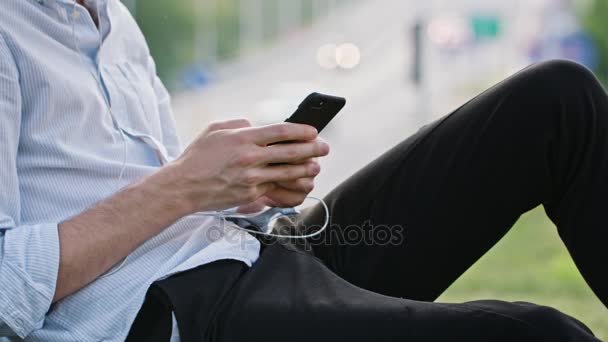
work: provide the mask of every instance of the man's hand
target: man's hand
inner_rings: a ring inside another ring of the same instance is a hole
[[[238,208],[239,213],[247,214],[260,212],[267,207],[280,207],[284,208],[297,206],[303,203],[306,198],[314,188],[314,182],[315,176],[308,177],[274,183],[270,190],[263,196],[254,202],[243,205]],[[317,162],[313,159],[312,159],[306,162],[315,163]]]
[[[312,190],[314,177],[320,173],[320,167],[314,159],[329,154],[329,146],[318,138],[315,128],[305,125],[286,123],[253,128],[247,120],[240,119],[212,124],[199,136],[180,158],[165,169],[179,191],[187,197],[192,205],[191,212],[226,209],[232,207],[263,203],[274,206],[294,206],[302,203],[308,193]],[[273,144],[285,141],[298,141],[290,144]]]
[[[267,206],[274,207],[293,207],[302,204],[306,198],[314,188],[314,184],[315,176],[277,182],[273,188],[255,202],[239,207],[238,211],[241,213],[253,213],[261,211]],[[306,163],[317,164],[317,160],[313,158],[301,162],[297,162],[292,164],[301,164]]]
[[[198,211],[224,209],[254,202],[262,198],[278,205],[296,204],[312,186],[312,180],[319,172],[319,166],[311,159],[326,155],[329,149],[326,144],[317,139],[317,132],[311,126],[292,124],[283,124],[254,128],[245,120],[235,120],[213,124],[197,138],[191,146],[176,161],[83,212],[59,224],[60,254],[60,263],[53,303],[80,289],[101,275],[143,243],[183,217]],[[270,145],[282,141],[300,141],[296,143]]]

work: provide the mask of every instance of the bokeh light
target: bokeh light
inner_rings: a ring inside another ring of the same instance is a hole
[[[337,46],[334,44],[325,44],[318,49],[317,54],[317,61],[321,68],[331,70],[337,68],[338,64],[336,59],[337,51]]]
[[[361,56],[360,49],[354,44],[350,43],[346,43],[337,47],[336,52],[336,61],[339,66],[345,69],[350,69],[354,68],[359,65],[361,60]]]
[[[462,46],[472,35],[469,24],[466,18],[462,16],[454,14],[444,15],[438,16],[431,21],[428,26],[428,36],[432,43],[444,48],[457,48]]]

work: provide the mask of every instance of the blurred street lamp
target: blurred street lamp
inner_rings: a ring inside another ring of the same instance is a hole
[[[420,14],[415,20],[408,41],[411,41],[413,54],[412,59],[410,73],[410,79],[413,85],[416,96],[416,100],[415,105],[418,115],[426,119],[432,115],[432,93],[430,89],[430,81],[432,77],[433,66],[432,61],[429,57],[429,46],[427,36],[428,25],[426,15]]]
[[[424,25],[422,20],[418,19],[414,25],[412,32],[413,49],[412,50],[413,54],[411,72],[411,79],[415,86],[419,87],[422,81],[423,63],[423,43],[424,39],[423,35]]]

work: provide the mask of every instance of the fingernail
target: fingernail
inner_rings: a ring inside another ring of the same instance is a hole
[[[324,142],[321,143],[321,148],[322,154],[326,155],[329,154],[330,148],[329,144],[328,144]]]

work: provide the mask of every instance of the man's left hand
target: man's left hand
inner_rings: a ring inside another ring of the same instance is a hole
[[[306,198],[314,188],[314,183],[315,177],[311,177],[307,178],[302,178],[279,182],[273,184],[274,186],[262,197],[253,203],[239,207],[238,211],[241,213],[254,213],[263,210],[266,206],[273,207],[283,207],[285,208],[298,206],[303,203]],[[320,166],[316,159],[308,159],[297,164],[313,164],[320,169]]]

